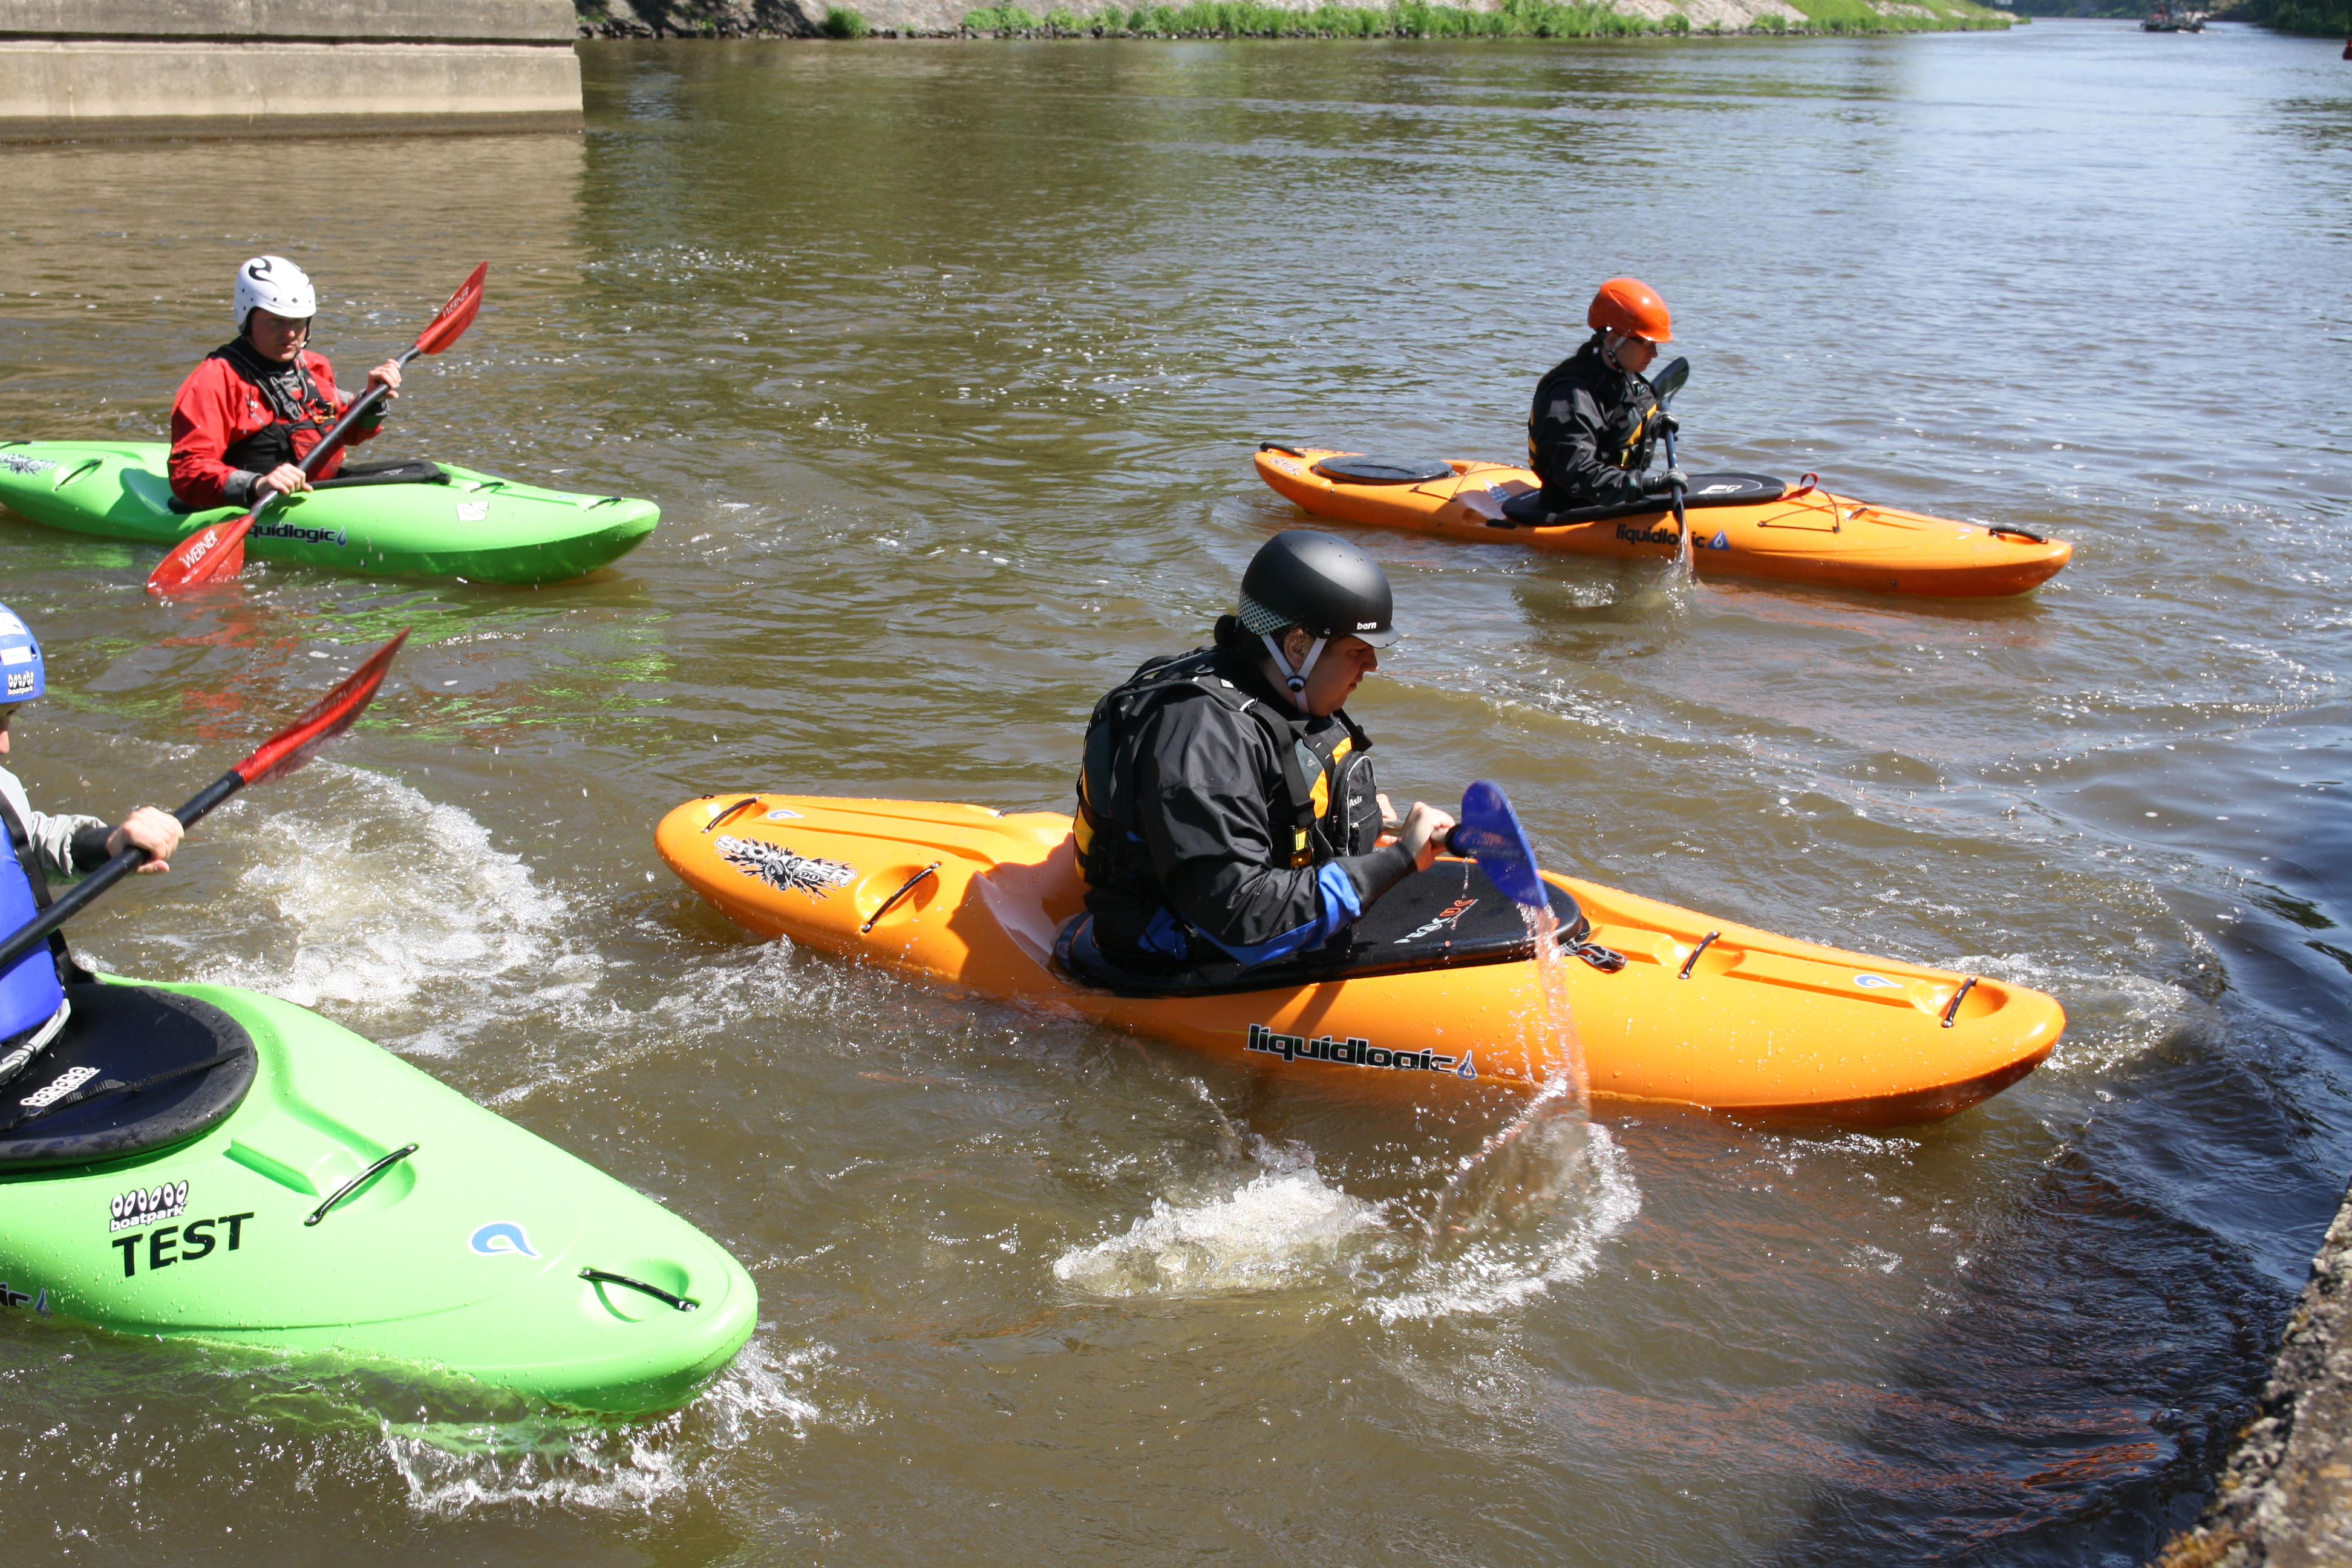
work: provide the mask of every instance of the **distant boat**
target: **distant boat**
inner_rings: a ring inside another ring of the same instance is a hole
[[[2143,30],[2150,32],[2201,32],[2205,22],[2204,14],[2185,7],[2177,9],[2166,4],[2159,4],[2141,24]]]

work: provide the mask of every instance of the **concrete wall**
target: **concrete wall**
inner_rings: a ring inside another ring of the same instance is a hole
[[[104,136],[291,134],[578,128],[583,106],[571,0],[0,0],[0,141]]]

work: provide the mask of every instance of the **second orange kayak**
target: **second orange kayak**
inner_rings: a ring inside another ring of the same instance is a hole
[[[2071,559],[2073,545],[2016,529],[1985,527],[1859,502],[1808,485],[1795,489],[1764,476],[1694,474],[1686,503],[1695,565],[1703,575],[1723,573],[1885,593],[1952,597],[2003,596],[2027,593],[2056,574]],[[1531,510],[1539,485],[1529,469],[1475,460],[1385,459],[1331,450],[1265,444],[1255,457],[1258,474],[1270,487],[1315,516],[1486,542],[1513,542],[1558,552],[1628,558],[1671,559],[1678,552],[1679,533],[1670,508],[1592,509],[1548,522]]]

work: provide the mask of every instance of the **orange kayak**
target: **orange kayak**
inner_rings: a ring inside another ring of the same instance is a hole
[[[2072,544],[2015,529],[1984,527],[1863,503],[1806,485],[1796,489],[1765,476],[1693,474],[1687,489],[1686,510],[1697,570],[1887,593],[1959,597],[2025,594],[2057,574],[2071,560]],[[1366,458],[1358,454],[1266,443],[1255,455],[1256,471],[1270,487],[1315,516],[1487,542],[1511,541],[1558,552],[1625,558],[1673,559],[1680,535],[1670,509],[1644,503],[1569,513],[1549,523],[1534,507],[1539,485],[1529,469],[1472,460]]]
[[[1557,1061],[1539,971],[1516,912],[1466,860],[1443,859],[1381,899],[1349,934],[1344,965],[1320,955],[1190,994],[1151,994],[1088,967],[1063,928],[1084,910],[1068,817],[958,804],[751,794],[705,796],[675,807],[656,829],[657,851],[684,882],[744,928],[985,996],[1135,1032],[1324,1088],[1413,1098],[1463,1080],[1534,1089]],[[2056,1001],[2032,989],[1801,942],[1548,872],[1556,909],[1592,958],[1561,961],[1594,1097],[1868,1127],[1927,1121],[1960,1111],[2015,1083],[2052,1052],[2065,1023]]]

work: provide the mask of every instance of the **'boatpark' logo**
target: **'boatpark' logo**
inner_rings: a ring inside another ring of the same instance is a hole
[[[836,860],[798,855],[782,845],[723,835],[713,841],[714,848],[724,860],[740,871],[781,890],[801,890],[819,899],[828,897],[830,889],[851,880],[856,874],[855,868]]]
[[[110,1201],[110,1232],[182,1218],[187,1211],[189,1184],[185,1180],[122,1194]]]
[[[27,697],[34,691],[37,679],[36,673],[30,670],[21,670],[10,669],[5,676],[5,689],[7,698],[11,700]]]
[[[1465,1079],[1477,1078],[1474,1057],[1455,1058],[1429,1051],[1392,1050],[1371,1046],[1367,1038],[1351,1037],[1342,1039],[1328,1035],[1312,1038],[1274,1032],[1265,1026],[1252,1024],[1248,1032],[1247,1051],[1280,1055],[1285,1061],[1302,1061],[1397,1070],[1446,1072]]]

